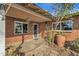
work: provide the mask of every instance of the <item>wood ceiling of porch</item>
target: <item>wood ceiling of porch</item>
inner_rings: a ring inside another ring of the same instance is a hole
[[[8,11],[7,13],[6,16],[10,16],[10,17],[18,18],[23,20],[26,20],[26,21],[33,21],[33,22],[45,22],[45,21],[52,21],[51,20],[44,17],[38,16],[36,14],[35,15],[30,10],[27,10],[27,9],[24,10],[24,9],[20,6],[19,5],[15,5],[15,4],[14,5],[11,5],[10,9]],[[20,8],[20,9],[17,9]],[[15,6],[17,6],[15,7]],[[18,7],[18,8],[17,8]],[[20,10],[21,9],[21,10]],[[28,18],[28,19],[27,19]]]
[[[42,15],[51,19],[53,19],[51,14],[50,14],[46,11],[44,10],[32,3],[20,3],[21,6],[22,4],[22,6],[31,10]]]

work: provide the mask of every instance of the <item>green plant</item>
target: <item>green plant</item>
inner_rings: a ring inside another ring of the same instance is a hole
[[[12,46],[10,46],[6,48],[5,53],[7,56],[12,56],[14,51],[14,47]]]
[[[50,29],[47,34],[47,40],[49,44],[50,46],[52,42],[52,34]]]
[[[8,56],[24,56],[26,54],[24,52],[17,50],[18,49],[13,46],[10,46],[6,48],[5,51],[5,55]]]
[[[69,3],[71,4],[67,3],[53,3],[55,4],[51,4],[53,5],[54,15],[53,20],[56,22],[60,22],[65,20],[63,19],[67,20],[65,19],[66,15],[68,15],[73,11],[74,3]],[[53,31],[54,37],[56,35],[56,31]],[[57,30],[57,24],[55,27],[55,30]],[[64,34],[62,33],[61,33],[62,35]],[[69,19],[68,17],[67,19]],[[59,32],[60,34],[60,31]],[[54,38],[53,37],[53,39],[54,39]]]
[[[51,38],[49,34],[47,38],[49,44],[51,44]]]
[[[76,51],[79,52],[79,39],[78,37],[75,41],[74,46]]]
[[[64,32],[58,32],[57,34],[64,36]]]

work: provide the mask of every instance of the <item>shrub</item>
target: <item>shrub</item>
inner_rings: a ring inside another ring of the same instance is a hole
[[[51,40],[52,40],[49,34],[47,38],[49,44],[51,44]]]
[[[79,52],[79,39],[78,37],[75,41],[74,46],[76,51]]]
[[[20,55],[16,52],[13,51],[15,51],[14,46],[10,46],[6,48],[5,52],[6,56],[18,56]]]
[[[7,56],[11,56],[12,55],[14,50],[13,46],[9,46],[11,47],[7,47],[5,51],[5,53]]]
[[[47,36],[47,40],[49,44],[50,46],[52,42],[52,34],[50,30],[49,29]]]
[[[64,36],[64,32],[57,32],[57,34]]]
[[[21,51],[19,51],[21,47],[15,48],[14,46],[10,46],[6,48],[5,51],[5,55],[8,56],[25,56],[25,53]]]

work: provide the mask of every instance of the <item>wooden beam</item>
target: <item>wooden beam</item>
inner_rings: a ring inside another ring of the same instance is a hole
[[[5,12],[6,15],[11,6],[11,3],[10,3],[7,8]]]

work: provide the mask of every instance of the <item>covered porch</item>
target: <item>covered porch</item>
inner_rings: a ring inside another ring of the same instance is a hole
[[[45,12],[42,10],[39,11],[39,9],[38,12],[35,12],[30,9],[29,8],[30,8],[34,9],[38,9],[37,8],[32,5],[30,5],[28,8],[28,6],[27,4],[26,6],[27,7],[26,9],[23,5],[22,7],[23,3],[22,5],[16,4],[10,4],[12,5],[8,4],[7,3],[6,12],[6,44],[9,44],[17,42],[24,42],[25,40],[40,39],[44,39],[45,35],[46,27],[46,22],[47,22],[49,26],[50,26],[52,22],[51,23],[52,20],[51,19],[47,17],[42,15],[43,14],[45,13],[45,14],[48,12]],[[21,26],[19,25],[19,29],[20,27],[19,31],[16,32],[17,27],[18,28],[17,24],[18,26],[19,23],[22,23],[20,24],[25,26]],[[26,28],[24,29],[24,31],[22,27]],[[35,8],[30,7],[32,6]],[[40,12],[41,14],[39,14]]]

